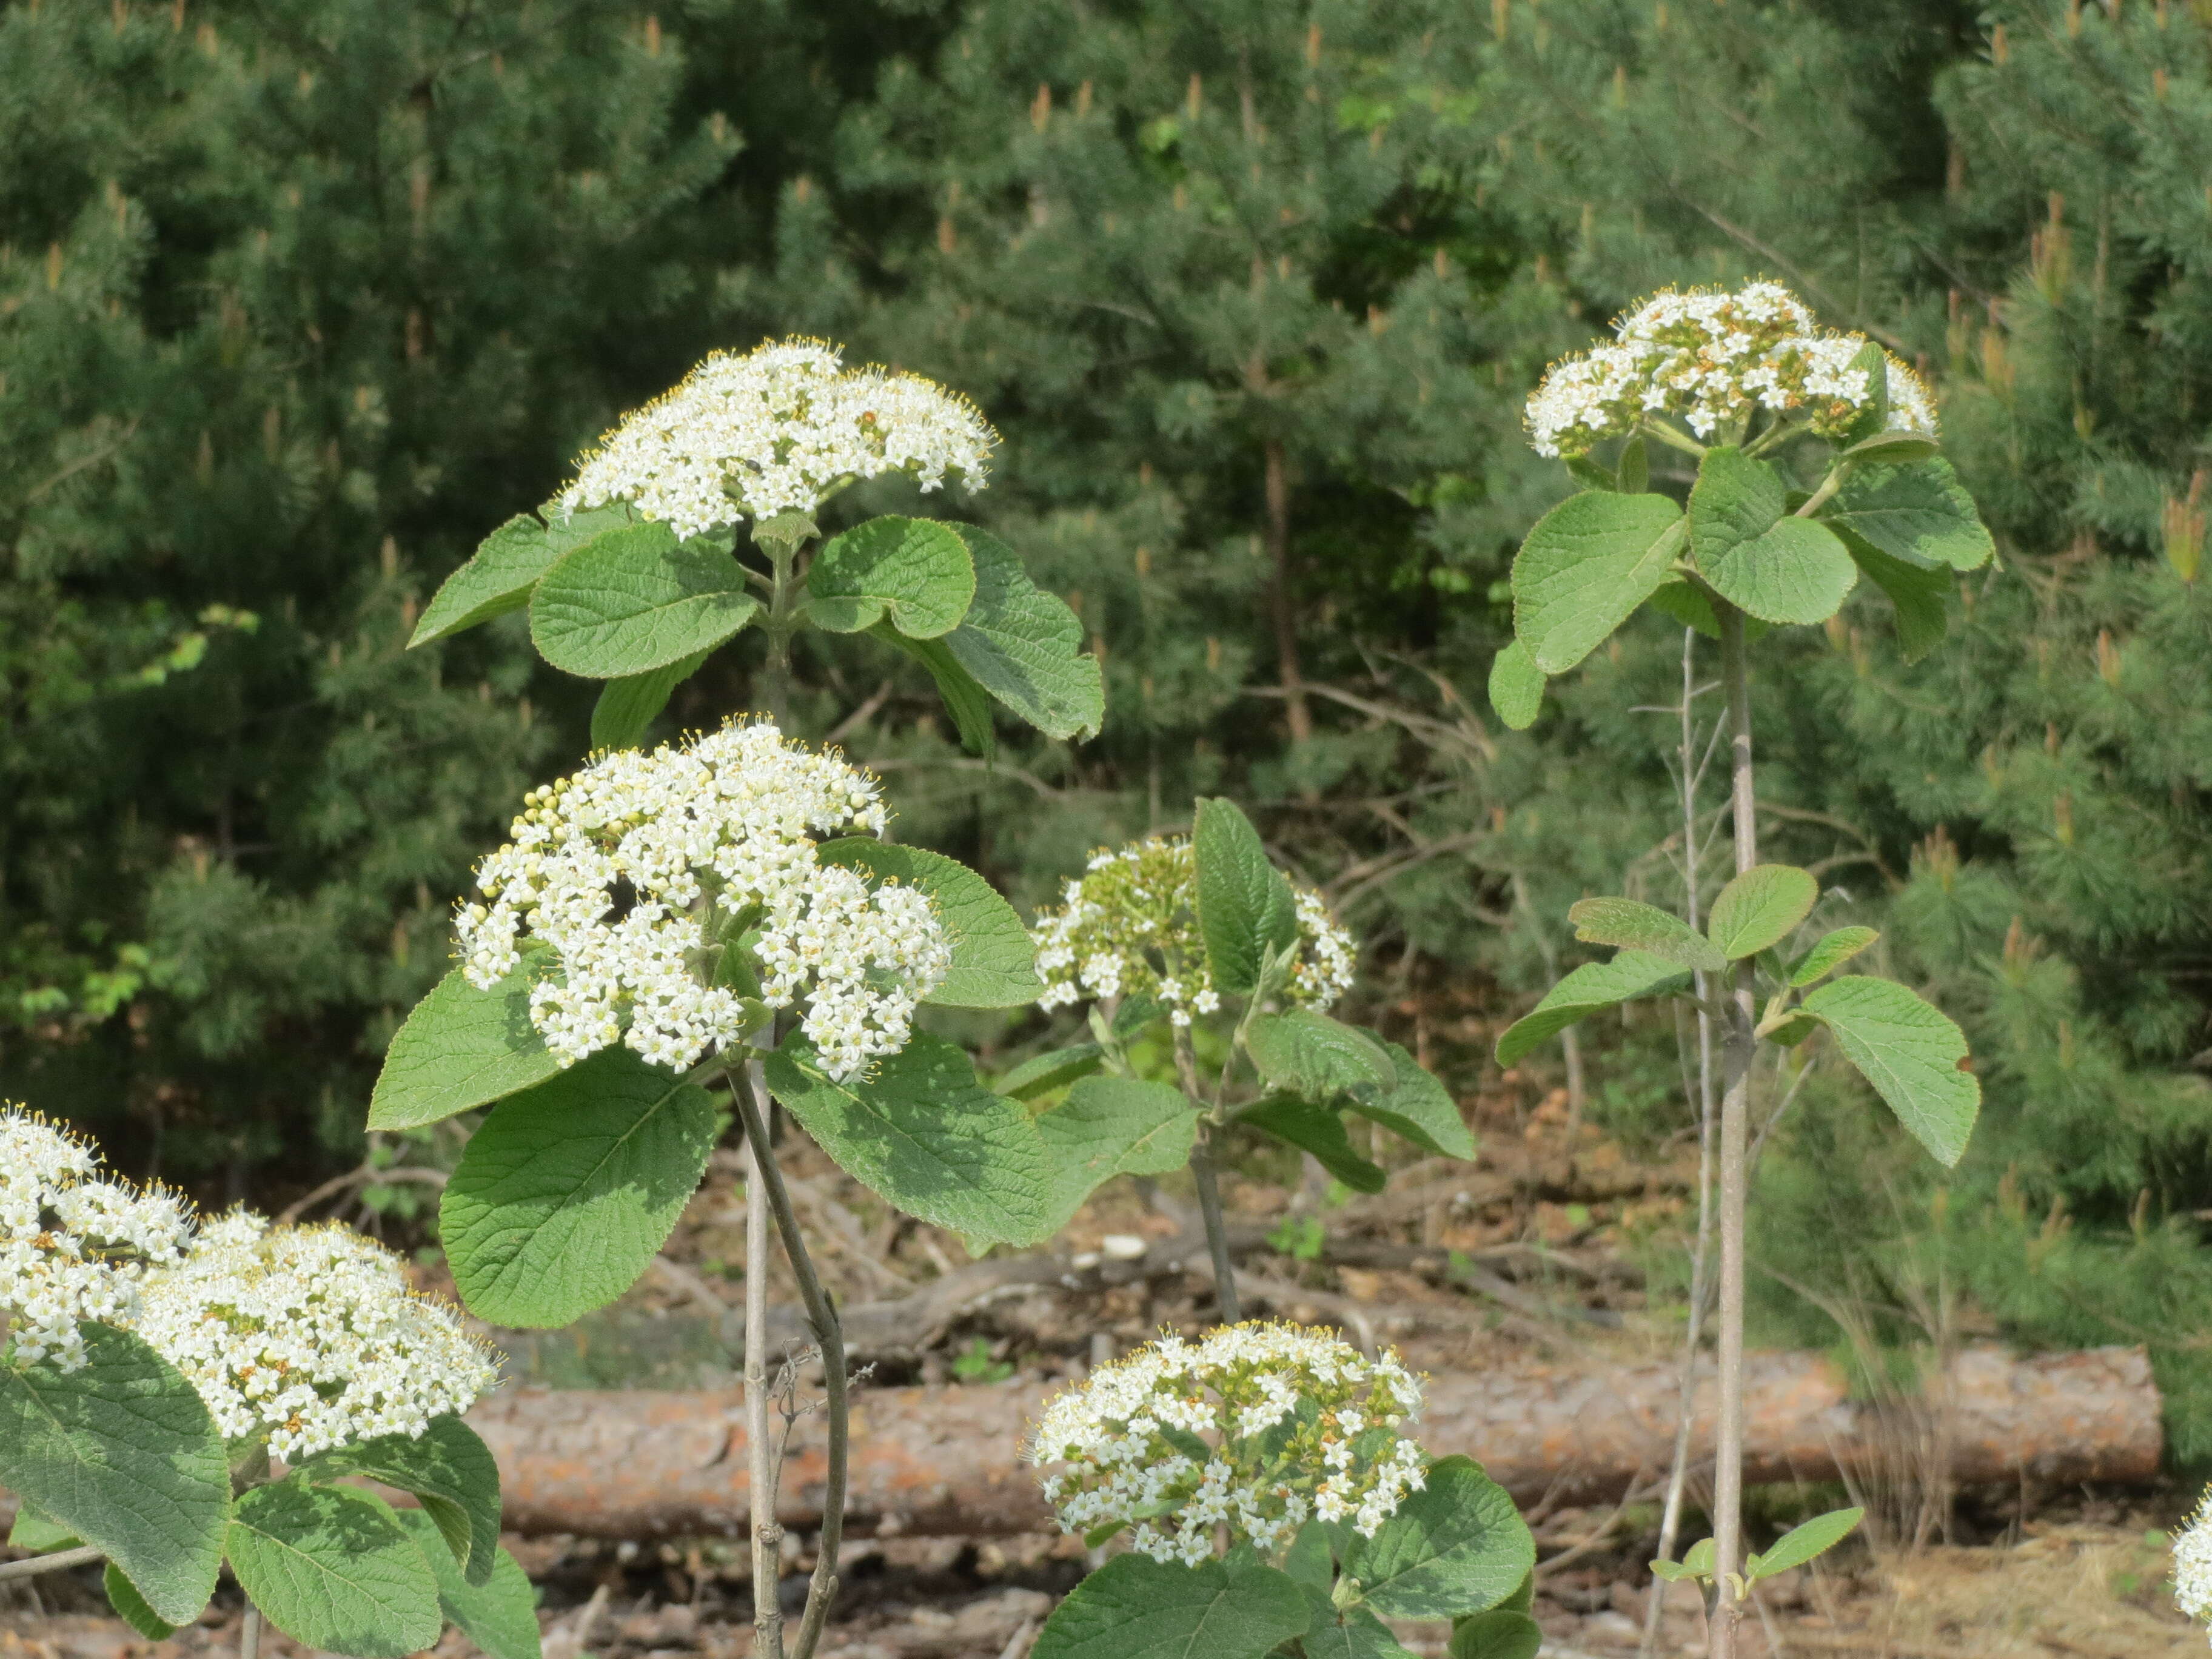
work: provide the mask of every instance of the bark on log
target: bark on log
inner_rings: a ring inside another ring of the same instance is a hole
[[[736,1534],[743,1528],[747,1469],[738,1394],[514,1390],[480,1403],[468,1419],[499,1456],[510,1528],[638,1538]],[[1552,1491],[1566,1499],[1603,1498],[1663,1473],[1670,1455],[1679,1376],[1671,1364],[1607,1369],[1537,1365],[1432,1381],[1419,1436],[1432,1455],[1468,1452],[1524,1502]],[[2159,1397],[2141,1349],[2112,1348],[2016,1358],[1993,1346],[1964,1351],[1928,1403],[1947,1401],[1950,1474],[1960,1485],[2027,1480],[2141,1482],[2157,1476],[2162,1448]],[[848,1516],[882,1532],[962,1535],[1048,1530],[1052,1523],[1018,1446],[1050,1386],[1014,1385],[856,1390]],[[1850,1399],[1842,1373],[1821,1355],[1773,1352],[1750,1357],[1748,1480],[1826,1480],[1873,1462],[1899,1424],[1883,1407]],[[808,1418],[795,1433],[779,1509],[786,1527],[810,1528],[819,1516],[823,1455],[819,1419]],[[1700,1390],[1698,1442],[1710,1456],[1712,1392],[1710,1377]]]

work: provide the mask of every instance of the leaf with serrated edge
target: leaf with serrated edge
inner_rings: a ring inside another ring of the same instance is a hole
[[[1900,655],[1907,664],[1917,662],[1942,643],[1948,629],[1948,601],[1957,579],[1948,567],[1923,568],[1889,556],[1846,527],[1838,528],[1847,550],[1862,571],[1891,601]]]
[[[561,1069],[530,1020],[529,990],[539,972],[526,957],[522,966],[488,992],[471,986],[459,968],[448,972],[415,1008],[393,1037],[372,1093],[367,1127],[372,1130],[396,1130],[432,1123],[544,1083]]]
[[[650,1065],[625,1047],[604,1049],[538,1087],[503,1101],[471,1139],[441,1201],[441,1237],[458,1289],[470,1310],[492,1323],[526,1328],[559,1327],[616,1298],[647,1269],[698,1185],[716,1136],[716,1108],[704,1090]]]
[[[419,1437],[396,1432],[334,1449],[307,1460],[295,1471],[303,1480],[325,1481],[360,1474],[416,1496],[453,1559],[464,1565],[468,1581],[481,1584],[491,1571],[501,1521],[500,1479],[495,1456],[483,1440],[458,1417],[448,1414],[434,1419]]]
[[[1033,584],[1017,554],[1000,539],[973,525],[950,524],[969,549],[975,569],[975,596],[963,623],[945,637],[944,645],[974,681],[1020,719],[1054,739],[1080,739],[1097,736],[1103,720],[1104,706],[1102,669],[1097,658],[1082,654],[1082,623],[1062,600]]]
[[[1835,613],[1856,581],[1856,569],[1835,533],[1814,520],[1784,516],[1787,490],[1778,473],[1765,462],[1748,458],[1734,446],[1717,446],[1705,452],[1690,496],[1688,515],[1692,561],[1705,580],[1726,599],[1751,615],[1775,623],[1818,623]]]
[[[1477,1143],[1449,1092],[1401,1046],[1368,1032],[1391,1059],[1395,1075],[1392,1083],[1383,1089],[1353,1088],[1346,1108],[1380,1124],[1422,1149],[1448,1158],[1473,1158]]]
[[[1269,859],[1256,830],[1234,802],[1214,797],[1196,801],[1193,836],[1197,917],[1216,988],[1237,995],[1253,991],[1267,961],[1297,937],[1295,902],[1285,880]]]
[[[152,1641],[162,1641],[173,1634],[179,1626],[161,1618],[112,1559],[104,1564],[103,1587],[112,1609],[137,1632]]]
[[[1388,1053],[1367,1033],[1309,1009],[1292,1008],[1278,1014],[1255,1015],[1246,1029],[1247,1044],[1255,1066],[1266,1084],[1320,1102],[1360,1089],[1385,1090],[1396,1085],[1396,1070]]]
[[[427,1559],[383,1499],[355,1488],[311,1486],[289,1479],[252,1489],[240,1498],[229,1534],[228,1559],[241,1587],[270,1622],[303,1645],[364,1659],[399,1659],[434,1644],[442,1627],[436,1582]]]
[[[848,1173],[902,1211],[969,1237],[1018,1244],[1033,1243],[1051,1232],[1053,1166],[1036,1123],[1019,1104],[982,1086],[964,1052],[940,1037],[917,1032],[901,1052],[879,1060],[869,1075],[839,1084],[824,1075],[803,1037],[793,1035],[765,1060],[768,1086],[820,1146]]]
[[[1486,1611],[1514,1593],[1534,1564],[1534,1540],[1507,1493],[1465,1456],[1452,1456],[1431,1464],[1424,1489],[1408,1494],[1374,1537],[1354,1541],[1344,1564],[1345,1572],[1361,1585],[1364,1603],[1384,1618],[1440,1619]]]
[[[1447,1650],[1449,1659],[1535,1659],[1541,1648],[1542,1629],[1526,1613],[1515,1610],[1494,1609],[1457,1623]]]
[[[1618,896],[1581,899],[1567,913],[1578,940],[1640,951],[1674,962],[1684,968],[1717,972],[1726,966],[1726,959],[1715,945],[1677,916],[1647,904]]]
[[[832,538],[817,553],[807,574],[808,590],[820,600],[880,601],[898,632],[913,638],[934,638],[946,634],[962,621],[975,598],[977,577],[965,543],[951,526],[935,520],[883,514]],[[866,626],[877,618],[870,616],[854,626]],[[856,618],[866,605],[854,610]]]
[[[1851,1507],[1816,1516],[1790,1530],[1768,1550],[1755,1556],[1746,1576],[1748,1582],[1755,1582],[1805,1565],[1845,1539],[1863,1517],[1863,1507]]]
[[[720,645],[749,623],[762,608],[746,590],[743,569],[728,552],[702,539],[681,544],[663,523],[641,523],[607,532],[562,557],[541,577],[530,600],[531,636],[540,654],[555,667],[586,678],[611,679],[647,672]]]
[[[1308,1605],[1299,1585],[1286,1574],[1249,1559],[1210,1559],[1191,1567],[1132,1553],[1117,1556],[1081,1582],[1057,1607],[1037,1637],[1028,1659],[1262,1659],[1282,1643],[1304,1633],[1309,1627]]]
[[[505,1549],[495,1548],[488,1559],[491,1564],[482,1583],[473,1583],[459,1574],[451,1558],[441,1553],[435,1528],[422,1512],[398,1511],[397,1517],[421,1548],[436,1581],[440,1608],[445,1618],[460,1629],[488,1659],[541,1659],[540,1632],[535,1613],[537,1594],[520,1565]]]
[[[0,1364],[0,1485],[117,1562],[162,1619],[182,1626],[197,1617],[213,1593],[229,1516],[229,1479],[222,1440],[198,1392],[136,1334],[90,1322],[82,1327],[88,1363],[66,1374],[47,1364]]]
[[[1822,519],[1854,532],[1881,552],[1909,564],[1969,571],[1987,562],[1994,553],[1994,542],[1971,496],[1948,461],[1937,458],[1900,465],[1866,464],[1855,468],[1821,514]]]
[[[1945,1167],[1954,1166],[1965,1149],[1978,1111],[1980,1089],[1974,1073],[1960,1066],[1969,1051],[1964,1035],[1954,1023],[1904,985],[1869,976],[1854,975],[1824,985],[1806,997],[1800,1009],[1828,1026],[1838,1046],[1923,1146]]]
[[[550,566],[569,550],[605,531],[631,522],[629,509],[620,502],[567,516],[554,501],[539,511],[545,522],[525,514],[511,520],[489,534],[471,558],[449,576],[425,610],[408,643],[410,649],[527,605],[533,585]]]
[[[1096,1188],[1117,1175],[1160,1175],[1184,1167],[1190,1157],[1199,1122],[1198,1113],[1179,1090],[1163,1084],[1113,1076],[1091,1075],[1079,1079],[1062,1101],[1035,1120],[1054,1167],[1052,1231],[1057,1232]]]
[[[1396,1641],[1388,1627],[1364,1607],[1336,1608],[1327,1588],[1301,1584],[1308,1603],[1310,1624],[1299,1644],[1304,1659],[1415,1659],[1413,1655]]]
[[[1547,678],[1521,641],[1516,638],[1495,654],[1488,678],[1488,696],[1494,709],[1507,726],[1516,731],[1528,729],[1539,716]]]
[[[1105,1051],[1097,1042],[1084,1042],[1031,1057],[1006,1073],[993,1080],[991,1085],[996,1091],[1014,1099],[1033,1100],[1062,1088],[1102,1068]]]
[[[1708,927],[1710,938],[1731,962],[1770,948],[1791,934],[1810,913],[1818,897],[1818,882],[1810,873],[1796,867],[1776,864],[1759,866],[1734,878],[1714,900]]]
[[[1531,530],[1514,561],[1511,577],[1516,631],[1536,668],[1549,676],[1566,672],[1607,638],[1663,582],[1685,543],[1681,510],[1667,496],[1590,491],[1571,498],[1545,514]]]
[[[944,640],[915,640],[900,634],[887,622],[879,622],[866,630],[873,637],[884,641],[916,659],[928,670],[949,712],[952,714],[963,747],[974,754],[988,757],[996,751],[990,699],[981,684],[952,654]]]
[[[1601,1008],[1644,997],[1670,994],[1686,986],[1689,975],[1674,963],[1637,951],[1623,951],[1610,962],[1587,964],[1574,970],[1551,989],[1532,1012],[1513,1024],[1499,1037],[1495,1052],[1498,1064],[1510,1066],[1563,1030]]]
[[[1881,937],[1876,930],[1864,927],[1850,927],[1832,931],[1816,942],[1789,970],[1789,983],[1800,988],[1813,984],[1874,944]]]
[[[591,716],[590,741],[593,750],[608,750],[638,747],[652,722],[665,707],[676,687],[702,666],[708,653],[701,650],[657,669],[608,681],[600,693]]]
[[[930,851],[855,836],[821,843],[817,853],[821,864],[863,870],[877,882],[897,881],[927,895],[952,946],[952,964],[943,982],[924,1000],[936,1006],[978,1009],[1026,1006],[1043,993],[1035,969],[1035,946],[1016,911],[983,878],[956,860]]]
[[[1343,1119],[1331,1107],[1290,1095],[1273,1094],[1240,1113],[1237,1121],[1312,1155],[1332,1176],[1356,1192],[1369,1194],[1381,1191],[1387,1182],[1387,1173],[1353,1150]]]

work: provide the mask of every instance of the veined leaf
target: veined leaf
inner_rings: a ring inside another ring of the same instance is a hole
[[[73,1531],[41,1513],[33,1504],[19,1498],[15,1516],[6,1541],[9,1547],[32,1553],[45,1553],[81,1547],[82,1542]]]
[[[1508,1494],[1465,1456],[1451,1456],[1431,1464],[1424,1489],[1409,1494],[1373,1538],[1355,1540],[1344,1562],[1345,1573],[1360,1583],[1364,1604],[1384,1618],[1443,1619],[1486,1611],[1511,1595],[1534,1565],[1534,1540]]]
[[[978,874],[956,860],[928,850],[884,842],[870,836],[850,836],[819,844],[817,856],[822,864],[864,870],[877,884],[893,880],[920,890],[929,896],[952,945],[952,964],[945,980],[926,1000],[936,1006],[970,1008],[1019,1007],[1033,1002],[1044,988],[1035,971],[1035,946],[1014,908]]]
[[[1364,1607],[1357,1606],[1339,1610],[1326,1587],[1301,1585],[1309,1606],[1309,1627],[1298,1643],[1304,1659],[1414,1659],[1414,1656],[1395,1638],[1389,1628]]]
[[[1674,993],[1687,985],[1690,976],[1677,963],[1638,951],[1626,950],[1607,963],[1587,964],[1572,971],[1550,991],[1530,1013],[1514,1024],[1499,1037],[1495,1054],[1499,1065],[1510,1066],[1559,1032],[1601,1008],[1645,997]]]
[[[431,1123],[534,1086],[554,1076],[560,1068],[530,1020],[529,989],[544,970],[527,957],[519,969],[489,992],[471,986],[459,968],[448,972],[414,1009],[392,1040],[370,1100],[367,1127],[373,1130],[402,1129]]]
[[[1269,1086],[1322,1102],[1358,1091],[1381,1091],[1395,1088],[1398,1074],[1390,1055],[1368,1033],[1308,1009],[1294,1007],[1279,1014],[1260,1014],[1252,1018],[1247,1030],[1248,1048],[1262,1079]]]
[[[675,688],[702,666],[708,653],[702,649],[653,671],[607,681],[596,703],[591,718],[590,743],[595,751],[638,747],[653,720],[664,710]]]
[[[1506,726],[1518,732],[1532,726],[1540,714],[1546,678],[1522,641],[1516,637],[1495,654],[1488,679],[1488,695],[1494,708]]]
[[[471,1583],[482,1584],[490,1577],[496,1555],[501,1511],[499,1473],[490,1448],[456,1415],[434,1418],[420,1437],[394,1433],[336,1448],[307,1459],[294,1473],[312,1484],[360,1474],[417,1497],[439,1539]]]
[[[1447,1651],[1449,1659],[1536,1659],[1541,1646],[1542,1629],[1524,1612],[1498,1608],[1456,1622]]]
[[[963,747],[976,755],[988,757],[996,752],[990,696],[951,652],[944,640],[914,640],[899,633],[886,620],[867,629],[872,636],[886,641],[918,660],[930,672],[946,708],[952,715]]]
[[[611,679],[645,673],[717,647],[744,627],[761,609],[746,590],[742,568],[729,552],[703,538],[681,544],[665,523],[639,523],[605,532],[563,556],[540,578],[530,600],[532,637],[541,655],[555,667],[587,678]]]
[[[1512,569],[1516,633],[1538,671],[1554,676],[1572,668],[1610,635],[1661,585],[1685,544],[1685,522],[1680,508],[1666,496],[1589,491],[1562,502],[1537,522],[1520,548]]]
[[[916,1032],[904,1049],[880,1061],[869,1075],[838,1084],[824,1074],[803,1036],[794,1034],[765,1060],[765,1077],[772,1092],[840,1167],[899,1209],[973,1238],[1028,1244],[1052,1231],[1054,1169],[1038,1125],[1019,1104],[982,1087],[964,1053],[940,1037]]]
[[[994,1091],[1012,1099],[1031,1101],[1100,1071],[1105,1053],[1098,1043],[1086,1042],[1031,1057],[992,1083]]]
[[[1925,568],[1889,556],[1846,526],[1838,526],[1845,547],[1861,570],[1891,600],[1901,657],[1908,664],[1918,661],[1943,640],[1948,630],[1948,601],[1956,579],[1948,566]]]
[[[1422,1067],[1405,1048],[1368,1032],[1391,1060],[1395,1077],[1391,1084],[1382,1088],[1354,1087],[1345,1107],[1378,1123],[1424,1150],[1446,1157],[1472,1159],[1476,1152],[1476,1139],[1445,1085]]]
[[[1692,556],[1700,575],[1723,597],[1751,616],[1778,623],[1816,623],[1834,614],[1856,581],[1856,569],[1836,534],[1814,520],[1785,516],[1786,489],[1776,469],[1731,446],[1717,446],[1705,452],[1690,497],[1688,516]]]
[[[398,1511],[397,1517],[421,1550],[436,1582],[440,1609],[445,1619],[458,1626],[489,1659],[540,1659],[540,1634],[535,1612],[537,1594],[520,1566],[508,1553],[495,1545],[488,1558],[489,1569],[480,1583],[461,1576],[450,1556],[442,1551],[434,1524],[422,1512]]]
[[[1077,1081],[1065,1099],[1035,1120],[1053,1164],[1052,1232],[1063,1228],[1091,1193],[1115,1175],[1162,1175],[1185,1166],[1195,1142],[1200,1115],[1179,1090],[1163,1084],[1113,1076],[1089,1075]]]
[[[173,1634],[179,1626],[161,1617],[112,1559],[104,1564],[103,1587],[112,1609],[137,1632],[151,1640],[161,1641]]]
[[[899,632],[911,638],[934,638],[950,632],[965,616],[975,594],[976,573],[964,542],[951,526],[929,520],[883,514],[834,537],[817,551],[808,571],[807,586],[814,599],[809,612],[817,624],[837,632],[856,632],[886,617]]]
[[[1845,1539],[1863,1517],[1863,1507],[1851,1507],[1816,1516],[1789,1531],[1766,1552],[1752,1555],[1746,1564],[1745,1579],[1750,1583],[1805,1565]]]
[[[1231,994],[1249,994],[1256,987],[1266,963],[1298,937],[1295,903],[1287,882],[1273,865],[1250,821],[1231,800],[1216,798],[1199,799],[1195,807],[1194,838],[1197,916],[1216,988]]]
[[[1211,1559],[1194,1566],[1160,1562],[1136,1552],[1116,1556],[1082,1581],[1054,1611],[1031,1649],[1030,1659],[1260,1659],[1310,1627],[1307,1601],[1297,1583],[1286,1574],[1259,1563],[1246,1552],[1228,1560]]]
[[[1994,542],[1972,498],[1948,461],[1938,458],[1898,465],[1864,464],[1855,468],[1823,511],[1821,518],[1854,533],[1881,552],[1911,565],[1969,571],[1987,562],[1995,552]]]
[[[1276,1092],[1243,1111],[1236,1120],[1314,1156],[1331,1175],[1354,1191],[1370,1194],[1381,1191],[1387,1182],[1387,1173],[1355,1152],[1342,1119],[1333,1107],[1291,1095]]]
[[[65,1373],[48,1364],[0,1364],[0,1483],[84,1543],[104,1550],[165,1621],[181,1626],[198,1617],[213,1592],[230,1514],[229,1472],[216,1426],[193,1385],[136,1334],[100,1324],[82,1326],[88,1358],[82,1368]]]
[[[975,573],[975,598],[960,625],[943,638],[949,654],[976,684],[1025,722],[1053,738],[1078,740],[1097,735],[1104,714],[1103,673],[1097,658],[1082,654],[1083,625],[1066,603],[1032,583],[1018,555],[1000,538],[974,525],[948,525],[967,546]]]
[[[1800,1007],[1830,1028],[1838,1045],[1929,1153],[1946,1167],[1954,1166],[1964,1150],[1978,1113],[1979,1082],[1965,1064],[1969,1052],[1964,1035],[1954,1023],[1902,984],[1867,975],[1853,975],[1821,987],[1807,996]]]
[[[1818,881],[1807,871],[1783,865],[1762,865],[1735,876],[1714,901],[1708,927],[1710,938],[1730,962],[1753,956],[1788,938],[1810,913],[1818,897]]]
[[[1577,940],[1619,946],[1656,956],[1686,969],[1717,972],[1726,967],[1727,959],[1716,945],[1676,915],[1647,904],[1618,896],[1583,899],[1569,908],[1569,920],[1576,926]]]
[[[1813,984],[1874,944],[1881,937],[1876,930],[1864,927],[1852,927],[1834,930],[1822,938],[1790,968],[1788,977],[1792,987],[1802,988]]]
[[[400,1659],[434,1644],[442,1627],[435,1578],[422,1551],[382,1499],[355,1488],[312,1486],[289,1479],[252,1489],[240,1498],[229,1532],[228,1559],[242,1588],[270,1623],[304,1645],[362,1659]]]
[[[616,503],[567,516],[555,501],[540,509],[541,518],[520,514],[492,532],[471,558],[447,579],[426,608],[409,641],[410,649],[526,605],[536,582],[557,559],[599,533],[634,521],[627,505]]]
[[[537,1087],[501,1102],[468,1144],[441,1202],[441,1234],[457,1287],[471,1311],[491,1322],[522,1328],[556,1328],[616,1298],[647,1269],[697,1186],[716,1136],[716,1109],[706,1091],[617,1046],[601,1051]]]

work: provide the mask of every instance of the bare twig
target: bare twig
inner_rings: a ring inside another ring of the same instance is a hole
[[[445,1172],[431,1169],[409,1167],[379,1169],[367,1163],[322,1183],[280,1212],[276,1218],[278,1224],[291,1224],[309,1210],[331,1199],[362,1187],[390,1183],[416,1183],[442,1189],[450,1179]]]
[[[100,1547],[88,1546],[33,1557],[0,1565],[0,1581],[28,1578],[50,1572],[74,1568],[103,1559],[106,1553]]]

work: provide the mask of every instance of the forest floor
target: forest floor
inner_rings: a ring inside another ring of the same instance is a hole
[[[1648,1361],[1680,1353],[1682,1243],[1694,1223],[1696,1146],[1686,1139],[1632,1148],[1576,1120],[1565,1094],[1542,1078],[1451,1063],[1491,1035],[1479,1010],[1440,1018],[1433,1003],[1399,1036],[1449,1074],[1486,1076],[1482,1096],[1464,1103],[1483,1142],[1476,1164],[1419,1158],[1378,1131],[1371,1151],[1393,1173],[1383,1194],[1355,1196],[1286,1158],[1225,1182],[1233,1222],[1267,1240],[1243,1258],[1273,1314],[1390,1344],[1431,1375],[1476,1374],[1509,1357],[1583,1353]],[[1816,1509],[1863,1501],[1881,1524],[1819,1563],[1765,1583],[1747,1653],[1901,1659],[2148,1659],[2203,1652],[2203,1637],[2171,1607],[2166,1534],[2191,1505],[2179,1489],[1942,1493],[1903,1467],[1869,1470],[1850,1488],[1755,1493],[1754,1542]],[[877,1384],[1071,1380],[1166,1328],[1194,1334],[1214,1322],[1211,1284],[1129,1260],[1135,1246],[1175,1236],[1189,1218],[1182,1188],[1114,1182],[1083,1210],[1054,1248],[1083,1274],[999,1284],[957,1237],[890,1213],[796,1133],[784,1156],[825,1278],[844,1307]],[[744,1251],[737,1157],[721,1152],[654,1272],[621,1303],[562,1333],[494,1332],[514,1379],[553,1387],[680,1389],[733,1386]],[[844,1598],[822,1650],[826,1659],[1022,1659],[1042,1618],[1085,1570],[1076,1540],[1048,1537],[975,1540],[855,1537],[847,1542]],[[558,1536],[507,1540],[540,1589],[548,1659],[741,1659],[751,1644],[744,1549],[724,1539],[647,1544]],[[1534,1610],[1557,1659],[1638,1651],[1660,1513],[1656,1490],[1595,1509],[1531,1505],[1540,1557]],[[111,1616],[91,1573],[0,1587],[0,1659],[198,1659],[235,1645],[235,1592],[166,1644],[146,1643]],[[1702,1619],[1689,1586],[1671,1591],[1654,1651],[1669,1656],[1702,1651]],[[1447,1629],[1408,1625],[1400,1638],[1415,1654],[1443,1654]],[[786,1596],[804,1595],[805,1540],[787,1540]],[[908,1298],[915,1316],[866,1318],[864,1310]],[[441,1654],[474,1651],[450,1632]],[[777,1300],[793,1299],[778,1261]],[[264,1652],[295,1651],[271,1633]]]

